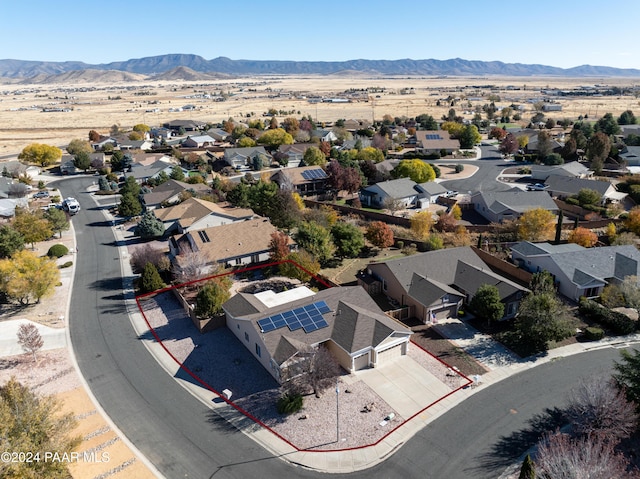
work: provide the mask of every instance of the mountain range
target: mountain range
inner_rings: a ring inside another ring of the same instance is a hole
[[[461,59],[437,60],[433,59],[417,60],[408,59],[394,60],[370,60],[360,59],[345,61],[304,61],[234,60],[224,57],[219,57],[209,60],[197,55],[189,54],[169,54],[102,64],[90,64],[76,61],[54,62],[5,59],[0,61],[0,77],[15,79],[35,79],[40,80],[48,76],[66,74],[85,70],[104,71],[115,71],[152,77],[183,68],[182,72],[187,76],[193,76],[191,71],[206,75],[212,78],[237,75],[259,75],[270,74],[289,75],[312,74],[337,74],[345,72],[359,72],[374,75],[476,76],[481,75],[520,76],[597,77],[617,77],[640,78],[640,69],[624,69],[602,66],[584,65],[566,69],[538,64],[508,63],[497,61],[473,61]]]

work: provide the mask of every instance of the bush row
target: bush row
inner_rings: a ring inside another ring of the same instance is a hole
[[[579,310],[586,318],[599,324],[610,330],[613,334],[624,335],[632,333],[636,328],[636,322],[623,314],[609,309],[599,304],[592,300],[581,298],[579,306]]]

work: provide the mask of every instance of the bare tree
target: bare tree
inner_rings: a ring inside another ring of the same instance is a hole
[[[134,273],[141,274],[143,271],[146,264],[151,263],[155,266],[158,271],[166,271],[168,267],[167,263],[168,259],[163,251],[148,244],[147,244],[135,249],[131,255],[130,262]]]
[[[576,434],[587,437],[598,437],[606,441],[617,443],[619,439],[630,436],[636,429],[638,421],[638,415],[635,411],[635,406],[627,400],[623,392],[616,387],[612,380],[596,377],[585,380],[570,392],[569,403],[567,413]]]
[[[590,438],[586,437],[573,439],[568,434],[556,433],[547,434],[539,445],[536,460],[536,471],[537,477],[548,479],[629,479],[638,477],[636,472],[627,472],[628,462],[624,456],[615,452],[613,445],[599,437]]]
[[[36,352],[43,346],[44,342],[36,326],[32,323],[24,323],[19,328],[17,333],[18,343],[24,351],[33,355],[34,362],[37,360],[36,356]]]
[[[384,209],[388,209],[391,213],[392,216],[394,216],[396,212],[404,208],[405,208],[405,204],[401,200],[390,197],[388,197],[383,200],[382,205]]]
[[[287,373],[290,381],[284,387],[293,392],[301,394],[308,394],[310,391],[318,397],[329,387],[334,384],[335,380],[340,375],[340,366],[330,352],[325,346],[321,345],[317,347],[310,347],[298,352],[289,366]]]
[[[198,279],[215,272],[217,268],[211,266],[209,256],[205,251],[199,250],[194,251],[189,247],[183,244],[179,248],[179,254],[174,263],[173,270],[174,275],[178,281],[182,283]]]

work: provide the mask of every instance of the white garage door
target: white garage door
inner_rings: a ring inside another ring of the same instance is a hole
[[[354,358],[354,367],[355,371],[365,369],[369,367],[369,352],[366,353],[362,355],[361,355]]]
[[[380,366],[384,365],[393,360],[402,356],[402,344],[395,346],[382,351],[378,352],[377,357],[377,365]]]

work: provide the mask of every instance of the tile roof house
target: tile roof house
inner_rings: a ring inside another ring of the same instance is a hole
[[[189,231],[182,235],[174,236],[169,239],[169,249],[171,261],[180,264],[181,256],[189,252],[200,252],[208,258],[207,265],[221,264],[226,267],[236,266],[260,262],[269,259],[271,235],[278,230],[265,218],[254,219],[217,226],[195,231]],[[289,239],[290,248],[296,247],[294,241]]]
[[[358,283],[364,286],[370,294],[382,293],[408,309],[408,316],[413,316],[425,323],[449,317],[456,317],[459,309],[464,303],[470,301],[481,284],[494,284],[500,292],[501,300],[505,305],[505,319],[514,316],[520,300],[529,291],[492,271],[470,247],[454,248],[432,251],[403,258],[367,264],[367,269],[358,275]]]
[[[565,176],[554,175],[549,176],[545,182],[548,186],[547,191],[551,196],[563,199],[578,194],[581,189],[589,189],[597,191],[601,195],[603,203],[609,200],[619,200],[627,196],[618,192],[611,182],[607,181],[584,179]]]
[[[606,285],[610,283],[619,283],[629,276],[640,278],[640,252],[632,245],[585,248],[578,245],[552,245],[548,243],[539,243],[521,242],[511,247],[511,254],[513,262],[530,271],[534,272],[546,270],[553,275],[557,286],[560,293],[569,298],[576,301],[581,297],[593,298],[599,296]]]
[[[203,195],[213,193],[209,185],[199,183],[191,184],[171,179],[153,188],[152,192],[146,193],[142,196],[142,204],[147,210],[152,210],[165,204],[169,204],[179,202],[181,193],[188,191],[197,195]]]
[[[386,364],[407,353],[411,332],[406,326],[383,313],[373,300],[359,285],[326,289],[315,294],[305,287],[276,294],[271,291],[254,294],[238,293],[223,305],[226,316],[227,326],[263,366],[278,382],[283,383],[297,374],[296,364],[312,349],[324,344],[342,368],[350,372]]]
[[[511,190],[503,191],[479,191],[472,194],[470,200],[476,212],[485,217],[488,221],[498,223],[503,221],[516,219],[525,212],[532,209],[541,208],[556,214],[558,213],[558,208],[556,204],[546,191],[524,191],[518,188],[512,188]]]
[[[304,166],[302,167],[288,168],[280,169],[271,176],[271,181],[275,182],[282,189],[294,191],[298,193],[302,196],[318,195],[326,192],[328,176],[324,170],[318,166]]]
[[[593,172],[581,163],[577,161],[573,161],[559,165],[530,165],[532,180],[540,181],[544,182],[550,175],[555,175],[579,178],[585,178],[593,176]]]
[[[165,224],[165,234],[181,234],[191,231],[214,227],[255,218],[256,214],[251,209],[239,208],[234,207],[226,203],[216,203],[192,197],[177,205],[164,208],[156,208],[154,211],[155,217]]]
[[[415,132],[416,140],[416,152],[426,154],[435,153],[439,153],[443,150],[450,154],[460,149],[460,143],[458,139],[452,139],[447,131],[439,130],[419,130]]]

